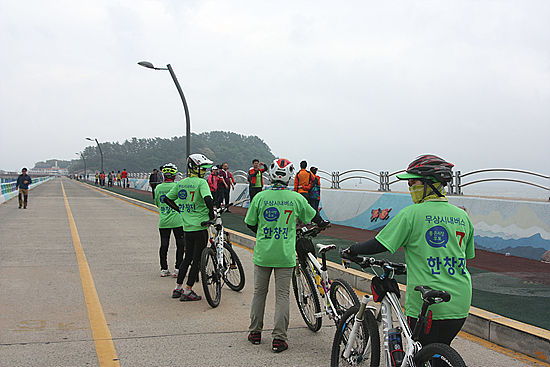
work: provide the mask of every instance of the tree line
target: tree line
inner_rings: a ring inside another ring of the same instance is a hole
[[[184,172],[186,164],[186,136],[168,138],[145,138],[139,139],[135,137],[122,143],[118,142],[100,142],[103,158],[104,172],[113,171],[117,172],[125,169],[129,172],[152,172],[153,168],[158,168],[162,165],[169,162],[176,164],[179,170]],[[267,163],[272,161],[275,157],[266,143],[257,136],[247,136],[231,132],[216,131],[197,134],[191,134],[191,154],[196,153],[204,154],[216,164],[227,162],[232,171],[240,169],[246,171],[252,164],[252,159],[256,158]],[[98,172],[101,166],[100,151],[96,145],[86,147],[82,153],[86,162],[86,168],[89,173]],[[69,167],[69,173],[80,172],[84,170],[84,163],[82,159],[75,159]]]

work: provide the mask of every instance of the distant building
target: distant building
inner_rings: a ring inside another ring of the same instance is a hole
[[[50,168],[37,168],[35,167],[29,170],[28,173],[29,175],[36,174],[34,175],[59,176],[65,176],[69,174],[68,169],[66,168],[59,168],[56,161],[54,166]]]

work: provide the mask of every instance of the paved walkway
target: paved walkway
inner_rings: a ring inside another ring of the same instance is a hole
[[[246,340],[250,302],[252,298],[252,273],[251,252],[247,249],[235,247],[245,267],[247,282],[243,291],[236,293],[224,287],[220,307],[213,309],[205,302],[180,302],[171,298],[175,278],[159,278],[158,255],[159,240],[156,213],[113,197],[83,184],[66,179],[55,179],[30,191],[29,210],[18,210],[14,199],[0,206],[0,278],[0,366],[7,366],[197,366],[328,366],[334,328],[327,319],[319,333],[312,333],[305,326],[292,299],[288,351],[278,354],[270,353],[269,330],[264,331],[264,343],[254,347]],[[548,366],[542,363],[463,334],[454,344],[469,366]],[[266,314],[266,329],[272,328],[273,300],[269,299]],[[171,248],[169,262],[173,264],[174,252]],[[196,290],[202,295],[200,283]]]

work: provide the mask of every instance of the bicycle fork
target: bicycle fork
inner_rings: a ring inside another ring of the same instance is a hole
[[[344,351],[343,356],[346,360],[350,358],[356,338],[359,333],[359,328],[362,324],[364,317],[364,312],[371,312],[366,308],[370,309],[373,307],[367,307],[367,303],[373,300],[373,296],[364,295],[361,303],[359,309],[354,318],[354,323],[347,342],[346,348]],[[371,343],[371,339],[369,338],[366,349],[367,351],[370,347]],[[362,353],[363,351],[359,351]]]

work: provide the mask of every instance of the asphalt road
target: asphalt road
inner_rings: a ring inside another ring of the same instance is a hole
[[[154,212],[113,197],[86,185],[66,179],[54,179],[31,190],[28,209],[17,209],[16,199],[0,205],[0,366],[241,366],[328,366],[334,329],[328,319],[323,320],[323,328],[316,334],[306,328],[292,298],[288,350],[278,355],[270,351],[274,299],[268,299],[262,345],[252,345],[246,340],[252,289],[252,253],[247,249],[235,247],[245,267],[247,282],[244,289],[237,293],[224,287],[220,306],[213,310],[205,300],[197,302],[181,302],[170,297],[176,278],[161,278],[158,263],[158,215]],[[453,344],[470,366],[548,366],[543,363],[462,334]],[[175,248],[171,247],[168,264],[173,264]],[[198,294],[203,294],[200,282],[195,288]]]

